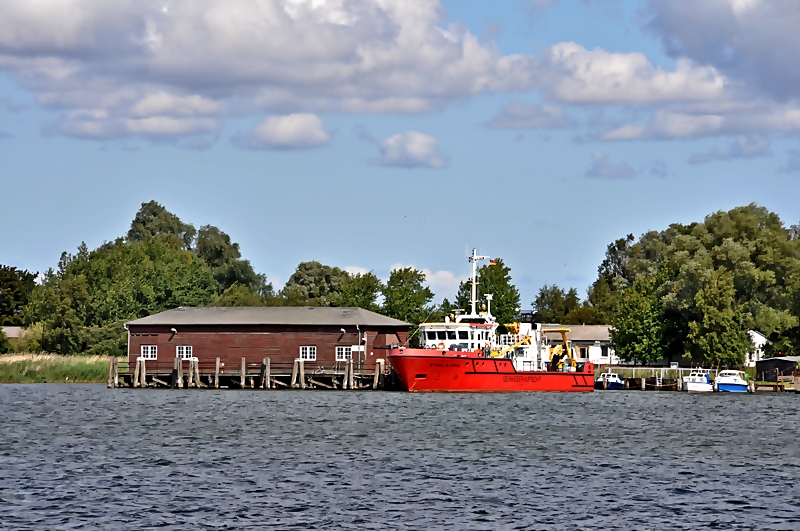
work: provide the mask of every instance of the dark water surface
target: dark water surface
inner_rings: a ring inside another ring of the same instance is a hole
[[[798,418],[800,395],[698,395],[646,392],[598,392],[591,394],[500,394],[414,395],[384,392],[107,390],[104,386],[54,385],[1,385],[0,390],[0,528],[5,529],[362,529],[800,529]]]

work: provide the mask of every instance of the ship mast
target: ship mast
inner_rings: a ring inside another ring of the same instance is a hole
[[[488,259],[490,257],[477,255],[476,250],[473,248],[472,255],[467,258],[471,263],[471,315],[477,315],[476,311],[477,295],[477,280],[476,282],[477,270],[476,263],[480,260]]]

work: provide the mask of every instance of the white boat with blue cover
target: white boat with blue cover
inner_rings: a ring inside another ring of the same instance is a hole
[[[601,374],[595,381],[595,389],[608,390],[622,390],[625,388],[624,381],[620,375],[609,371]]]
[[[713,383],[714,389],[716,391],[721,392],[748,393],[748,383],[744,372],[733,370],[724,370],[719,372]]]
[[[714,389],[710,377],[710,371],[707,369],[693,369],[691,373],[687,376],[682,378],[681,387],[681,391],[692,392],[712,392]]]

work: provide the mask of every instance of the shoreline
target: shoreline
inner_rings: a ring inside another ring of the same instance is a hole
[[[107,382],[110,356],[80,356],[39,353],[13,353],[0,355],[0,383],[57,383],[61,384],[66,383],[98,384]]]

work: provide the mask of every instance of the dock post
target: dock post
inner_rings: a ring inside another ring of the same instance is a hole
[[[107,388],[113,388],[113,384],[114,382],[113,378],[114,372],[114,357],[110,357],[109,360],[109,371],[107,384]]]
[[[119,372],[118,361],[119,361],[117,357],[113,357],[114,372],[113,379],[114,387],[117,388],[119,387]]]
[[[240,373],[240,386],[243,390],[244,389],[246,384],[246,358],[242,356],[241,360]]]
[[[193,360],[189,357],[188,379],[187,384],[187,388],[191,388],[195,387],[194,380],[194,364]]]
[[[603,390],[607,390],[608,386],[608,382],[607,379],[604,378],[603,381]]]
[[[351,359],[350,361],[351,361],[349,368],[349,389],[355,389],[354,366],[354,362],[353,364]]]
[[[378,360],[381,362],[381,369],[379,373],[378,386],[379,389],[385,389],[386,367],[386,359],[382,359]]]
[[[378,385],[380,370],[382,367],[382,361],[383,360],[380,359],[376,360],[375,368],[373,377],[372,388],[373,390],[377,389]]]
[[[304,360],[300,359],[302,360],[299,360],[299,378],[300,388],[305,390],[306,386],[304,367]]]
[[[140,377],[141,381],[140,385],[143,389],[147,387],[146,374],[146,363],[144,358],[142,358],[140,368]]]
[[[175,357],[173,361],[173,369],[171,377],[171,383],[170,388],[173,389],[177,387],[178,372],[178,368],[179,358]]]
[[[180,358],[176,358],[177,362],[177,385],[178,389],[182,389],[183,387],[183,368],[182,370],[183,360]]]
[[[195,377],[196,387],[199,388],[204,386],[201,382],[200,376],[199,365],[199,359],[195,359],[194,362]]]
[[[219,384],[220,364],[220,358],[218,357],[217,356],[216,361],[215,369],[214,386],[215,388],[219,388]]]
[[[294,362],[290,383],[290,387],[293,388],[297,388],[296,381],[298,374],[299,360],[296,359]]]
[[[270,358],[264,358],[264,388],[271,389],[271,363]]]
[[[645,389],[645,380],[647,380],[643,377],[642,376],[640,383],[640,388],[643,392]]]
[[[135,368],[133,379],[131,383],[133,388],[138,388],[139,386],[140,361],[137,357]]]
[[[344,375],[342,389],[349,389],[351,367],[352,365],[352,359],[347,359],[345,366],[345,373]]]

